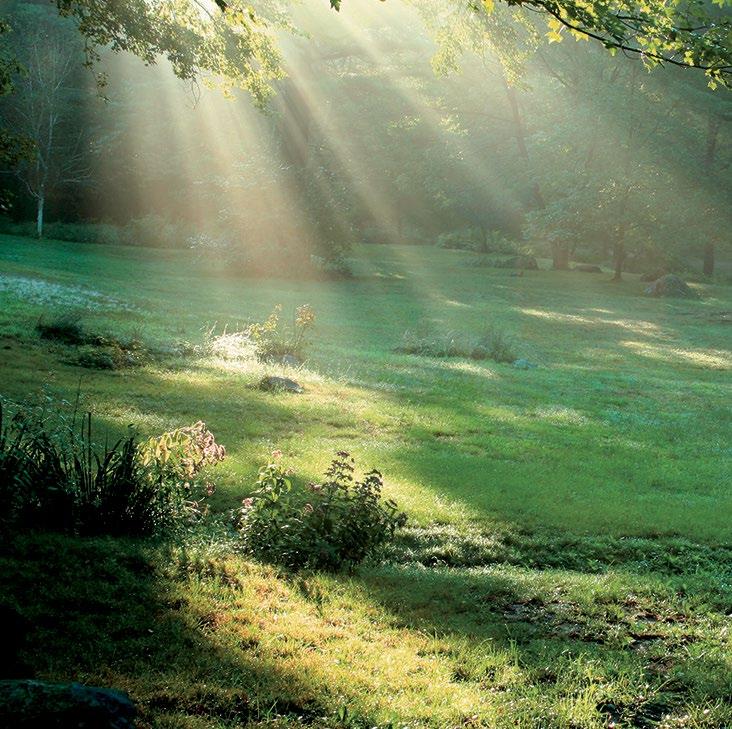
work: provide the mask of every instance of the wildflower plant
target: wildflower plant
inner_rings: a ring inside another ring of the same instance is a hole
[[[288,355],[301,359],[309,343],[309,335],[315,323],[316,318],[314,309],[309,304],[304,304],[296,308],[291,327],[286,327],[281,320],[282,306],[277,304],[264,322],[251,324],[247,330],[248,337],[254,342],[257,357],[261,360],[266,361],[278,359]]]

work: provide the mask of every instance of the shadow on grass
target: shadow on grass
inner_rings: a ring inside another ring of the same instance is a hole
[[[726,621],[727,606],[719,605],[719,595],[696,594],[699,603],[691,607],[684,597],[657,576],[649,577],[647,585],[634,576],[617,574],[604,581],[586,575],[562,573],[542,574],[525,570],[477,571],[386,566],[365,572],[359,580],[371,598],[394,618],[394,623],[401,628],[436,637],[452,646],[453,682],[473,681],[489,692],[521,691],[505,664],[515,664],[521,672],[524,691],[537,686],[542,696],[558,705],[569,700],[583,704],[584,696],[594,696],[596,718],[631,727],[651,727],[671,712],[678,716],[716,705],[731,714],[732,676],[729,671],[729,656],[718,644],[718,633]]]
[[[151,726],[165,717],[178,720],[193,717],[242,725],[284,715],[294,725],[317,723],[333,713],[321,705],[302,677],[258,651],[254,642],[242,640],[241,649],[234,651],[216,638],[217,620],[226,619],[231,603],[212,611],[210,601],[201,600],[166,568],[166,558],[172,562],[169,546],[123,539],[85,539],[53,535],[29,534],[5,540],[0,549],[0,612],[14,617],[16,636],[5,636],[4,645],[14,645],[14,655],[5,658],[15,669],[5,671],[6,677],[79,682],[112,687],[128,692],[139,708],[143,727]],[[213,577],[226,580],[225,573]]]

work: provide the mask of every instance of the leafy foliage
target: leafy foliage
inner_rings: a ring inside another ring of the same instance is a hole
[[[227,92],[236,87],[248,91],[260,105],[272,94],[271,82],[282,76],[280,57],[267,26],[285,24],[285,19],[279,2],[260,3],[260,13],[243,3],[228,2],[226,12],[219,12],[193,0],[134,0],[120,4],[99,3],[92,0],[56,0],[60,14],[73,18],[86,41],[87,64],[94,65],[100,60],[99,49],[109,47],[116,52],[127,51],[138,56],[149,65],[155,64],[160,55],[168,60],[179,78],[190,81],[203,77],[220,83]]]
[[[138,447],[134,434],[98,448],[92,441],[92,415],[88,412],[77,434],[75,418],[70,421],[59,413],[50,414],[38,407],[20,407],[7,424],[3,422],[3,408],[0,402],[0,525],[9,529],[43,529],[84,534],[145,535],[168,529],[201,512],[200,504],[189,497],[202,485],[198,480],[204,467],[222,461],[226,453],[202,423],[167,433]],[[205,493],[212,493],[212,484],[205,482]]]
[[[145,480],[157,489],[167,488],[174,496],[171,502],[177,507],[177,513],[172,512],[166,515],[166,520],[172,522],[181,517],[190,509],[199,510],[200,505],[197,501],[190,502],[186,500],[192,494],[212,495],[215,486],[206,476],[208,468],[224,460],[226,456],[225,447],[217,443],[213,434],[201,420],[192,425],[176,429],[156,437],[152,437],[139,446],[138,453],[140,462],[145,469]]]
[[[256,490],[244,502],[238,517],[238,524],[246,550],[256,557],[296,570],[305,568],[331,570],[350,569],[378,552],[380,548],[394,536],[395,530],[406,523],[406,517],[391,500],[382,500],[383,476],[376,470],[368,472],[361,481],[354,479],[354,461],[347,452],[339,452],[325,473],[325,481],[321,484],[310,484],[306,490],[293,488],[291,474],[279,464],[280,453],[275,451],[272,461],[260,469]]]

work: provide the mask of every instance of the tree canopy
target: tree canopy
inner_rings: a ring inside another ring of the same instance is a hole
[[[184,79],[215,77],[226,87],[246,88],[260,104],[272,94],[271,82],[281,76],[280,56],[271,31],[289,24],[286,4],[281,0],[267,0],[257,4],[256,10],[241,0],[216,0],[216,4],[202,0],[133,0],[123,3],[110,3],[99,0],[56,0],[59,12],[74,18],[87,42],[87,60],[91,63],[98,59],[98,48],[105,46],[134,53],[148,63],[154,63],[158,55],[167,58],[178,76]],[[640,56],[646,65],[670,64],[699,69],[707,75],[711,86],[732,84],[732,25],[728,11],[730,0],[556,0],[499,0],[511,7],[518,7],[537,13],[546,19],[546,37],[549,42],[560,42],[566,34],[579,39],[594,39],[614,53],[618,51]],[[452,0],[456,10],[468,9],[477,15],[490,15],[494,10],[494,0]],[[343,0],[328,0],[332,8],[339,10]]]

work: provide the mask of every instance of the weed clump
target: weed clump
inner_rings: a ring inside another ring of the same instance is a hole
[[[434,335],[419,335],[409,331],[404,333],[401,344],[394,350],[400,353],[429,357],[442,358],[461,358],[477,360],[491,360],[497,362],[512,362],[516,360],[516,355],[514,339],[496,327],[489,327],[480,338],[471,339],[452,332]]]
[[[47,340],[78,348],[77,354],[71,359],[72,363],[89,369],[114,370],[130,367],[142,366],[150,360],[151,354],[139,338],[121,339],[109,334],[97,334],[87,331],[79,315],[71,313],[65,313],[48,322],[40,320],[35,327],[41,338]]]
[[[70,313],[65,313],[49,321],[44,321],[42,317],[36,324],[36,329],[42,339],[59,342],[64,344],[73,345],[81,345],[87,343],[88,335],[83,326],[81,318],[78,314]]]
[[[332,570],[351,569],[366,559],[375,555],[394,535],[396,529],[406,524],[406,515],[399,511],[394,501],[382,499],[383,480],[379,472],[373,469],[360,480],[354,478],[354,462],[348,453],[339,452],[325,473],[325,481],[319,484],[310,484],[305,488],[294,488],[290,472],[282,467],[279,461],[281,454],[276,450],[270,463],[260,469],[256,491],[245,500],[235,519],[246,549],[254,557],[295,570],[306,568]]]

